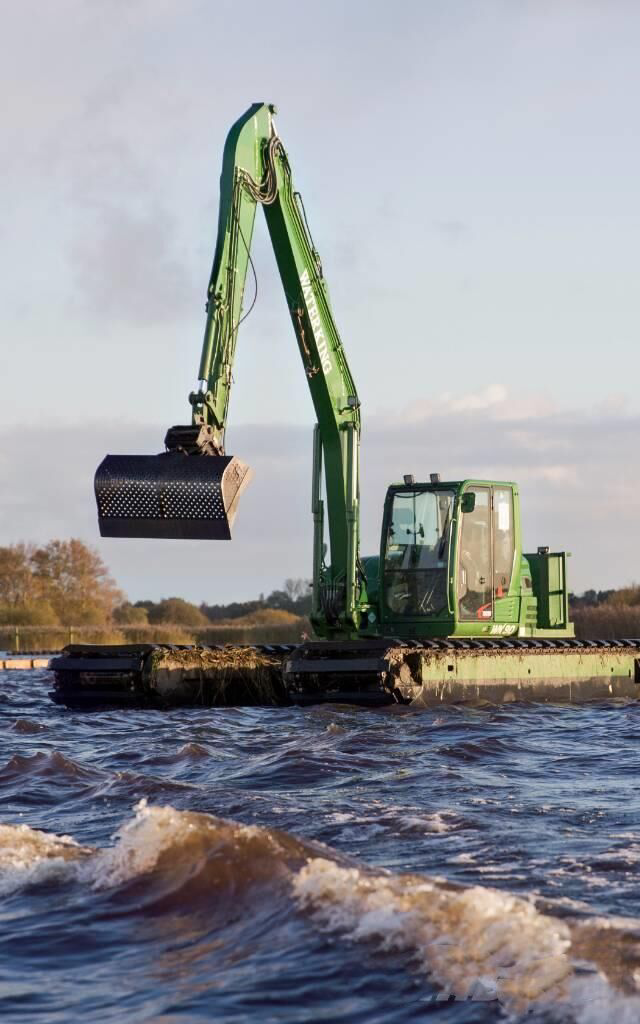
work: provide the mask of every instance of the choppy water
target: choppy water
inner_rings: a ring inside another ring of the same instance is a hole
[[[349,708],[70,712],[47,701],[47,673],[0,673],[0,1017],[2,1021],[75,1022],[363,1022],[447,1021],[636,1022],[640,1020],[640,804],[636,793],[640,762],[640,704],[617,702],[584,707],[527,706],[414,712],[401,708],[374,711]]]

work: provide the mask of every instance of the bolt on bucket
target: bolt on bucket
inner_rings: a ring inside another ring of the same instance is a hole
[[[155,455],[107,455],[96,471],[94,482],[101,536],[172,539],[203,539],[230,540],[239,496],[251,478],[251,469],[235,457],[215,455],[192,455],[174,451]]]

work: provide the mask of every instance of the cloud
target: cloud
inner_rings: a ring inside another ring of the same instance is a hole
[[[407,409],[407,415],[416,421],[454,414],[475,414],[481,411],[493,421],[515,421],[532,419],[553,414],[557,406],[547,394],[527,394],[520,391],[512,395],[503,384],[496,383],[488,385],[478,391],[463,393],[447,391],[432,398],[419,400],[410,404]]]
[[[462,220],[454,219],[442,219],[433,222],[433,226],[437,232],[445,238],[452,242],[459,242],[470,233],[470,225]]]
[[[76,273],[76,284],[81,301],[88,311],[130,325],[145,326],[183,320],[190,311],[193,283],[184,261],[179,259],[177,238],[171,217],[155,203],[145,210],[136,212],[125,207],[112,206],[98,210],[93,230],[77,239],[71,249],[71,261]]]
[[[94,470],[106,452],[154,453],[162,448],[163,428],[99,422],[78,427],[50,427],[45,434],[36,428],[8,429],[0,433],[0,543],[77,536],[97,546],[116,578],[133,599],[177,594],[193,600],[221,601],[250,597],[280,585],[284,577],[310,575],[312,534],[310,507],[311,429],[273,425],[239,426],[230,431],[230,451],[254,467],[254,480],[243,496],[232,543],[101,540],[98,535],[92,484]],[[519,421],[498,420],[478,410],[462,412],[451,410],[416,421],[402,418],[383,423],[377,418],[364,421],[362,453],[362,551],[377,552],[383,501],[387,485],[411,471],[419,480],[438,470],[444,479],[479,478],[513,480],[519,483],[526,550],[542,544],[573,551],[569,577],[574,590],[622,585],[640,577],[640,546],[637,527],[640,516],[640,496],[635,482],[640,417],[624,416],[596,417],[588,411],[559,412],[529,421],[524,435]]]

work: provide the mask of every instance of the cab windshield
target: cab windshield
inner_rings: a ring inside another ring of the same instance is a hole
[[[395,617],[435,616],[447,610],[447,572],[450,525],[453,512],[454,492],[445,490],[435,491],[416,490],[395,493],[387,533],[384,565],[386,609]]]

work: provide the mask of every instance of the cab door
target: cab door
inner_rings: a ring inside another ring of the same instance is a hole
[[[458,550],[458,600],[459,620],[464,621],[485,621],[493,618],[492,513],[491,487],[473,486],[469,489],[475,494],[475,505],[472,511],[463,513]]]
[[[511,584],[515,551],[514,508],[513,488],[496,486],[493,489],[493,572],[494,598],[498,600],[507,597]]]

